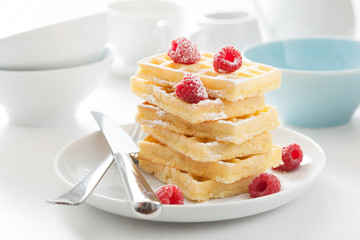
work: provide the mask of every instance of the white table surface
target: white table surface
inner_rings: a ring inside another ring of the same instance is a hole
[[[290,127],[312,138],[322,146],[327,156],[327,163],[318,180],[309,191],[296,200],[275,210],[249,217],[227,221],[204,223],[162,223],[130,219],[99,210],[86,204],[75,207],[50,205],[45,203],[46,199],[57,196],[65,191],[52,166],[55,156],[65,144],[98,129],[89,112],[91,110],[101,111],[122,123],[132,122],[136,112],[136,104],[141,101],[130,93],[128,79],[112,76],[79,107],[75,121],[57,127],[30,128],[12,125],[8,120],[4,110],[0,105],[0,239],[167,239],[324,239],[360,239],[360,152],[360,108],[355,114],[350,123],[339,127],[322,129],[310,129]],[[52,4],[48,1],[39,0],[35,1],[14,0],[0,3],[0,37],[38,25],[46,19],[49,23],[60,20],[67,9],[68,16],[89,12],[104,5],[99,1],[89,1],[85,8],[80,8],[85,1],[72,1],[66,0]],[[68,6],[72,6],[84,11],[76,11]],[[44,11],[40,9],[50,9],[53,11]],[[197,6],[206,2],[199,1]]]

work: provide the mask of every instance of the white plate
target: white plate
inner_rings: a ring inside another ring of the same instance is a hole
[[[282,188],[280,192],[275,194],[255,199],[251,199],[248,194],[244,194],[228,198],[211,200],[204,203],[196,203],[186,200],[184,205],[179,206],[173,205],[165,205],[163,211],[159,217],[152,220],[156,221],[177,222],[203,222],[230,219],[243,217],[267,211],[276,208],[293,200],[305,192],[313,183],[324,166],[325,162],[325,156],[323,151],[319,145],[309,138],[295,131],[280,127],[273,131],[273,143],[284,146],[294,142],[300,145],[304,153],[302,165],[292,172],[282,173],[269,170],[279,178],[282,184]],[[55,170],[68,189],[72,188],[75,184],[85,177],[109,152],[107,144],[101,132],[94,132],[71,143],[64,147],[58,155],[55,161]],[[87,203],[97,208],[116,214],[133,218],[138,218],[131,210],[120,176],[114,163],[108,171],[91,196],[88,198]],[[144,174],[150,185],[155,189],[164,184],[160,182],[151,175]],[[122,125],[126,131],[130,132],[134,124]]]

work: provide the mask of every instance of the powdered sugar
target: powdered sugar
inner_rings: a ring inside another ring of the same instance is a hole
[[[270,172],[278,177],[280,181],[282,186],[282,190],[285,190],[291,188],[295,183],[299,183],[308,179],[311,177],[314,171],[314,167],[312,162],[310,158],[308,156],[304,156],[302,163],[294,170],[289,172],[286,172],[274,170],[269,170],[269,173]]]
[[[165,127],[169,125],[168,123],[161,120],[154,120],[151,122],[155,125],[165,126],[163,127]]]
[[[231,142],[240,144],[241,143],[238,138],[233,137],[229,136],[218,136],[217,135],[216,140],[224,142]]]
[[[219,123],[228,124],[228,125],[237,126],[240,124],[242,124],[246,122],[251,121],[254,117],[255,116],[250,116],[246,118],[234,118],[235,121],[227,120],[219,120]]]
[[[141,97],[147,101],[149,103],[154,104],[152,105],[157,105],[157,102],[153,95],[147,94],[143,94]]]
[[[199,144],[210,146],[215,146],[219,145],[219,142],[217,141],[213,141],[209,142],[203,142]],[[220,156],[222,155],[218,155],[216,156]]]
[[[157,114],[159,117],[163,117],[166,113],[166,112],[162,110],[159,108],[158,107]]]
[[[228,124],[233,126],[237,126],[239,124],[237,122],[233,122],[228,120],[220,120],[217,122],[224,124]]]
[[[141,103],[140,102],[139,106],[145,108],[157,109],[155,110],[159,109],[155,106],[147,104]]]
[[[209,121],[213,121],[221,119],[226,119],[227,117],[227,116],[224,112],[216,113],[212,112],[214,113],[208,113],[204,115],[204,120]]]
[[[215,104],[219,104],[223,105],[223,101],[222,103],[221,99],[217,98],[213,100],[211,99],[206,99],[196,104],[200,106],[202,105]]]

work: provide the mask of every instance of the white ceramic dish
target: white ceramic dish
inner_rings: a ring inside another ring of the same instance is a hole
[[[256,17],[246,12],[233,10],[234,11],[217,11],[203,15],[199,18],[198,27],[199,29],[195,32],[191,34],[190,39],[201,49],[212,52],[216,52],[221,46],[228,45],[232,45],[241,50],[246,46],[257,42],[261,42],[261,37]]]
[[[315,142],[309,138],[297,132],[284,128],[278,128],[273,131],[274,137],[274,143],[284,146],[294,142],[298,143],[304,151],[304,157],[302,165],[296,170],[292,172],[286,173],[273,172],[280,180],[282,184],[282,189],[279,193],[255,199],[251,199],[248,194],[244,194],[228,198],[212,200],[204,203],[196,203],[186,200],[184,205],[180,206],[170,205],[165,205],[163,211],[159,217],[152,220],[156,221],[175,222],[204,222],[238,218],[261,213],[276,208],[289,202],[295,199],[302,194],[312,185],[324,166],[325,162],[325,156],[320,146]],[[56,172],[64,184],[69,189],[82,179],[108,154],[109,150],[106,142],[101,132],[95,132],[77,140],[69,144],[62,149],[55,160],[55,168]],[[120,176],[114,164],[109,170],[87,201],[87,203],[97,208],[116,214],[128,217],[137,218],[132,212],[129,204],[126,199],[126,194],[122,184]],[[155,189],[160,186],[165,185],[149,174],[144,174],[150,185]],[[134,124],[123,125],[124,129],[130,132]]]
[[[52,70],[34,71],[4,71],[0,70],[0,104],[4,106],[11,122],[21,125],[32,126],[42,126],[59,124],[74,118],[75,111],[79,103],[93,91],[98,87],[101,82],[105,79],[111,68],[114,50],[108,46],[103,52],[100,60],[92,63],[76,67]]]
[[[39,70],[61,68],[72,67],[93,62],[100,58],[107,40],[107,13],[99,13],[50,25],[0,39],[0,69],[5,70]]]

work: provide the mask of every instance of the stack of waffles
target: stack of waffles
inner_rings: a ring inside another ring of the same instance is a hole
[[[143,59],[138,62],[140,68],[131,79],[132,92],[146,101],[139,105],[136,119],[148,136],[138,143],[140,150],[138,156],[140,168],[153,175],[164,183],[177,185],[182,191],[186,198],[196,201],[206,201],[212,198],[222,198],[248,192],[248,184],[258,174],[281,164],[281,148],[272,144],[272,136],[269,131],[279,126],[277,109],[272,106],[265,105],[264,93],[280,87],[281,78],[280,70],[261,64],[244,61],[241,68],[231,73],[218,73],[213,70],[213,53],[201,53],[201,60],[194,64],[186,65],[173,62],[165,53]],[[207,91],[209,98],[196,104],[186,102],[176,96],[175,90],[176,84],[180,82],[188,72],[199,76]]]

